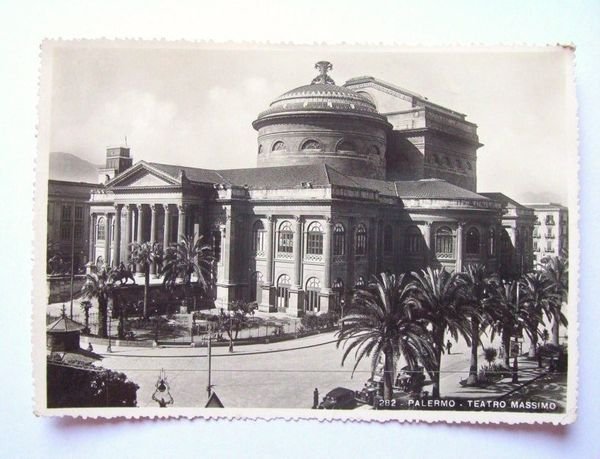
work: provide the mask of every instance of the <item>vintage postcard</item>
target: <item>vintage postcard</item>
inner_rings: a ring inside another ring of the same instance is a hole
[[[572,47],[424,48],[336,46],[292,46],[126,41],[47,41],[42,44],[35,219],[32,332],[36,414],[45,416],[258,418],[533,423],[566,424],[575,421],[577,390],[577,290],[578,242],[577,121]]]

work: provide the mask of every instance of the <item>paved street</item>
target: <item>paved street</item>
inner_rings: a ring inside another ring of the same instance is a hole
[[[370,359],[366,358],[359,365],[353,379],[351,373],[355,358],[351,353],[344,367],[340,365],[342,352],[334,343],[334,332],[279,343],[238,346],[233,354],[228,353],[227,347],[213,347],[212,378],[215,391],[226,407],[311,408],[314,388],[318,388],[321,396],[338,385],[359,391],[370,375]],[[156,403],[151,399],[160,370],[165,370],[176,407],[203,407],[207,399],[208,358],[206,348],[137,348],[113,347],[114,353],[106,356],[101,364],[105,367],[126,373],[130,379],[138,384],[138,406],[152,406]],[[441,383],[442,394],[455,390],[457,372],[468,372],[468,348],[463,342],[454,343],[452,355],[442,357],[442,370],[450,372],[442,376]],[[99,344],[95,351],[104,352]]]

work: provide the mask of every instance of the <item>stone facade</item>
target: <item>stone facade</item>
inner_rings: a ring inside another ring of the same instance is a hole
[[[130,167],[127,162],[117,164],[122,169],[91,195],[89,205],[89,258],[99,264],[117,265],[128,260],[128,243],[151,241],[171,245],[183,236],[202,235],[212,246],[216,258],[214,304],[222,308],[237,299],[256,301],[262,311],[282,311],[297,316],[309,312],[339,311],[355,287],[366,284],[371,276],[384,271],[403,272],[433,266],[461,272],[470,263],[483,263],[491,270],[501,269],[508,258],[513,265],[519,256],[507,258],[501,240],[508,225],[505,201],[476,193],[476,151],[479,146],[475,125],[466,121],[465,116],[434,104],[417,95],[367,76],[349,81],[341,88],[327,74],[331,64],[323,62],[316,64],[321,72],[311,85],[301,86],[277,98],[252,124],[258,132],[257,169],[211,170],[141,161]],[[518,214],[516,231],[527,218]],[[107,152],[107,162],[116,155],[114,149]],[[129,158],[129,151],[118,150],[119,156]]]
[[[564,206],[554,203],[539,203],[526,205],[535,212],[535,227],[533,235],[533,250],[534,260],[536,264],[540,263],[545,257],[552,256],[558,256],[568,249],[568,229],[569,225],[568,216],[568,209]]]

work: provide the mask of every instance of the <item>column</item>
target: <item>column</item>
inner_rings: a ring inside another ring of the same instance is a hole
[[[110,233],[111,233],[110,229],[109,214],[108,212],[104,212],[105,234],[104,246],[103,257],[104,261],[105,269],[110,265],[108,265],[109,257],[109,251]]]
[[[95,242],[95,224],[96,216],[95,212],[90,214],[89,229],[89,254],[88,259],[93,265],[95,262],[94,256],[95,250],[94,251]]]
[[[426,222],[421,226],[423,231],[423,238],[425,242],[425,254],[424,258],[426,267],[430,266],[435,259],[435,249],[434,245],[432,241],[432,222]]]
[[[169,247],[170,241],[170,217],[171,217],[169,204],[163,204],[164,210],[164,217],[163,240],[163,250],[165,250]]]
[[[120,255],[121,233],[121,204],[115,204],[115,214],[114,218],[115,218],[114,240],[112,246],[112,265],[116,267],[120,262]]]
[[[273,283],[272,275],[273,267],[273,249],[274,243],[273,239],[274,231],[274,219],[272,215],[267,215],[266,242],[266,271],[264,279],[264,284],[270,287]]]
[[[293,239],[293,259],[294,263],[293,286],[297,289],[302,289],[302,272],[301,274],[302,266],[302,238],[303,234],[302,229],[303,223],[303,219],[300,215],[295,218],[295,229]]]
[[[458,222],[457,228],[456,245],[456,266],[455,268],[456,272],[462,272],[463,268],[463,256],[464,228],[465,222]]]
[[[137,233],[136,242],[140,245],[143,241],[143,223],[144,209],[143,204],[138,204],[137,207],[138,211],[137,222]],[[137,263],[136,266],[136,272],[141,273],[143,268],[141,264]]]
[[[231,209],[229,207],[226,211],[226,220],[225,225],[222,231],[221,240],[221,262],[223,266],[223,281],[226,285],[231,283],[230,275],[231,271],[231,263],[235,260],[231,255],[233,248],[233,226],[234,228],[233,222],[234,218],[231,213]]]
[[[325,223],[325,227],[323,243],[323,288],[330,289],[331,285],[332,252],[331,248],[331,244],[333,228],[333,221],[331,218],[327,218]]]
[[[181,241],[183,236],[185,236],[186,218],[186,206],[184,205],[178,205],[178,232],[177,239],[179,242]]]
[[[150,238],[150,242],[152,247],[156,241],[156,218],[157,204],[150,204],[151,215]],[[153,262],[150,267],[150,274],[156,275],[156,264],[157,263]]]
[[[129,266],[130,245],[131,241],[132,227],[132,213],[133,211],[130,205],[124,205],[123,210],[125,214],[125,239],[123,249],[123,255],[122,260],[126,266]]]

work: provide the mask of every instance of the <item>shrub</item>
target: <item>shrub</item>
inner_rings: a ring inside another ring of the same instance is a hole
[[[491,347],[486,347],[488,348],[484,348],[484,357],[487,362],[491,366],[496,359],[498,354],[497,350],[495,348]]]
[[[309,331],[318,328],[319,324],[319,319],[317,315],[313,313],[306,313],[301,319],[301,323],[305,330]]]

